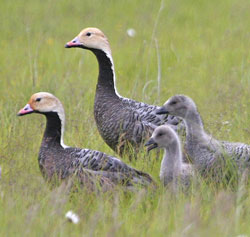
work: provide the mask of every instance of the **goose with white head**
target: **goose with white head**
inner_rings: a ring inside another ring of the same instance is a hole
[[[236,143],[224,141],[220,141],[215,139],[210,135],[205,132],[202,120],[195,103],[192,99],[187,96],[183,95],[176,95],[167,100],[166,103],[161,108],[157,110],[157,114],[170,114],[182,118],[186,126],[186,142],[185,147],[188,154],[190,158],[197,167],[202,171],[208,171],[212,169],[218,171],[220,171],[225,164],[229,163],[234,166],[235,164],[241,169],[250,168],[250,146],[245,144],[240,143]]]
[[[192,165],[184,163],[182,158],[181,143],[179,138],[175,131],[169,126],[165,125],[161,125],[155,129],[151,137],[145,145],[148,146],[148,151],[157,148],[164,148],[164,155],[161,163],[160,174],[160,179],[165,186],[172,184],[175,191],[179,184],[185,187],[189,187],[191,179],[194,173]]]
[[[94,114],[97,126],[100,133],[105,142],[115,151],[122,155],[124,152],[128,144],[132,145],[135,152],[135,154],[143,143],[152,133],[155,127],[163,124],[168,123],[177,129],[180,119],[164,115],[156,115],[155,110],[160,107],[150,105],[120,96],[115,85],[115,71],[109,43],[107,37],[98,28],[87,28],[82,30],[79,35],[65,45],[66,48],[71,48],[76,47],[89,50],[93,52],[98,60],[99,68],[99,73],[96,91],[94,109]]]
[[[31,97],[27,105],[19,111],[18,115],[22,116],[33,113],[42,114],[46,116],[46,127],[40,149],[38,158],[40,169],[46,179],[50,180],[55,176],[62,180],[63,180],[73,175],[76,175],[83,185],[88,181],[90,177],[98,181],[101,186],[106,185],[112,187],[118,183],[127,187],[133,187],[134,184],[138,184],[143,186],[154,185],[154,181],[148,174],[133,168],[116,158],[108,155],[99,151],[70,147],[65,145],[63,141],[64,128],[65,124],[65,115],[63,107],[58,98],[51,94],[46,92],[40,92],[31,96]]]

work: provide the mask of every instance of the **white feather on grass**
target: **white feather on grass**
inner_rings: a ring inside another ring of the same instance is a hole
[[[75,224],[78,224],[79,223],[79,219],[78,215],[74,213],[74,212],[70,210],[70,211],[67,212],[65,216],[67,220]]]

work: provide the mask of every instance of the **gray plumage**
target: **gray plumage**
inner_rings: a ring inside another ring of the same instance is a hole
[[[172,184],[174,189],[176,189],[179,183],[185,187],[189,187],[191,179],[194,173],[192,165],[184,163],[182,158],[181,143],[179,138],[175,131],[170,127],[166,125],[163,125],[156,128],[148,142],[146,144],[148,147],[148,151],[158,147],[164,149],[164,154],[163,158],[161,162],[160,175],[161,180],[164,185],[168,185]]]
[[[193,161],[194,164],[202,171],[208,171],[212,169],[217,171],[221,171],[221,169],[226,163],[230,162],[232,166],[237,165],[240,169],[249,168],[250,166],[250,146],[245,144],[239,143],[233,143],[225,141],[220,141],[215,139],[204,131],[202,120],[195,104],[193,100],[187,96],[181,95],[175,95],[168,100],[161,109],[158,110],[157,113],[162,114],[166,113],[183,118],[184,122],[186,126],[186,142],[185,147],[188,154]]]
[[[155,127],[164,124],[170,124],[177,130],[181,120],[172,116],[162,115],[156,115],[155,110],[160,107],[139,102],[120,96],[117,91],[115,85],[115,74],[113,61],[110,48],[107,37],[98,29],[94,28],[86,28],[76,38],[66,44],[65,48],[77,47],[90,50],[95,54],[99,64],[99,73],[96,91],[94,109],[94,114],[99,133],[107,144],[115,151],[122,155],[128,146],[133,147],[135,155],[139,148],[152,133]]]
[[[73,175],[77,177],[81,183],[85,184],[89,177],[98,181],[101,186],[104,184],[113,186],[119,184],[129,187],[138,184],[144,186],[152,184],[154,185],[154,181],[148,174],[133,168],[116,158],[108,155],[99,151],[87,149],[76,148],[65,146],[63,142],[63,137],[65,118],[63,106],[57,98],[51,94],[42,92],[33,95],[27,105],[20,111],[18,115],[24,115],[35,112],[46,115],[47,122],[45,131],[39,153],[39,163],[40,169],[45,178],[50,180],[56,175],[61,181]]]

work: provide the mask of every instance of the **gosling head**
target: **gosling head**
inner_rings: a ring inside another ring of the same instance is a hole
[[[170,114],[175,116],[180,117],[185,119],[188,113],[189,112],[195,110],[196,110],[196,106],[192,99],[184,95],[175,95],[166,101],[164,105],[159,109],[156,110],[156,114]]]
[[[109,43],[107,38],[102,31],[97,28],[85,28],[87,29],[83,29],[72,41],[68,42],[65,46],[65,48],[79,47],[80,48],[92,50],[97,49],[104,51],[106,53],[112,54],[111,53]]]
[[[146,146],[148,146],[148,152],[153,149],[158,147],[159,148],[166,148],[170,146],[174,143],[179,139],[177,135],[173,129],[170,126],[164,125],[157,127],[154,131],[151,137],[145,145]]]
[[[49,93],[45,92],[40,92],[32,95],[28,103],[19,111],[17,115],[20,116],[21,116],[33,113],[38,113],[45,114],[50,112],[54,112],[58,113],[59,117],[64,120],[64,112],[63,107],[60,101],[53,95]]]

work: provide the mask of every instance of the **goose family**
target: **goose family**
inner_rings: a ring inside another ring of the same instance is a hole
[[[164,148],[164,154],[163,158],[161,162],[160,174],[160,178],[161,182],[165,185],[173,184],[173,188],[175,189],[179,183],[180,184],[187,188],[190,184],[191,178],[193,176],[194,172],[192,165],[184,163],[182,158],[181,143],[179,138],[175,131],[171,127],[167,125],[161,125],[155,129],[151,137],[144,146],[148,146],[148,151],[157,148]]]
[[[157,110],[157,114],[170,114],[179,117],[183,118],[186,128],[186,150],[195,165],[202,171],[207,171],[211,169],[219,170],[224,165],[228,162],[232,165],[237,167],[237,165],[240,169],[249,168],[250,166],[250,146],[245,144],[239,143],[233,143],[226,141],[220,141],[215,139],[210,135],[205,132],[202,120],[200,115],[197,109],[196,105],[192,99],[184,95],[176,95],[167,100],[166,103],[161,108]]]
[[[63,180],[73,175],[77,176],[77,177],[82,184],[88,183],[89,177],[98,182],[101,186],[105,185],[108,187],[113,186],[117,184],[121,184],[127,187],[133,187],[134,184],[138,184],[142,186],[147,186],[155,183],[149,174],[139,171],[129,166],[120,160],[99,151],[70,147],[65,145],[63,141],[65,118],[64,108],[58,98],[51,94],[46,92],[40,92],[32,95],[28,103],[25,107],[18,112],[19,116],[27,115],[33,113],[42,114],[46,116],[46,127],[40,148],[38,160],[40,169],[44,177],[50,182],[55,175],[59,180]],[[91,180],[89,183],[93,183]]]
[[[177,130],[181,119],[166,115],[159,115],[155,112],[159,107],[154,105],[150,105],[120,96],[116,89],[115,80],[115,74],[114,65],[111,53],[111,49],[107,38],[102,31],[96,28],[86,28],[79,33],[74,39],[65,45],[66,48],[72,48],[76,47],[92,51],[96,56],[99,66],[99,74],[96,89],[94,108],[94,117],[100,134],[104,141],[115,151],[122,156],[125,150],[130,152],[132,146],[133,155],[136,155],[137,150],[151,134],[156,127],[163,124],[170,124]],[[129,150],[126,149],[129,143]]]

